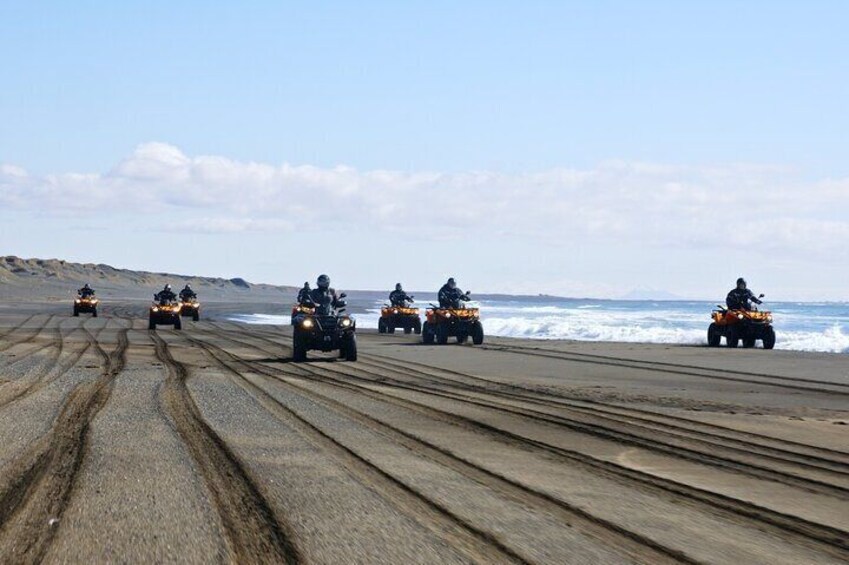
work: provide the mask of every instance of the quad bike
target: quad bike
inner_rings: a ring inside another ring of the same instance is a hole
[[[380,334],[387,333],[393,334],[396,328],[402,328],[405,334],[414,333],[419,335],[422,331],[422,324],[419,309],[408,305],[403,306],[386,304],[381,309],[381,316],[378,322],[378,330]]]
[[[155,330],[157,325],[173,325],[175,330],[181,330],[182,326],[181,317],[182,305],[175,300],[159,300],[151,305],[149,311],[149,330]]]
[[[94,318],[98,317],[97,309],[99,302],[99,300],[93,296],[82,296],[75,299],[73,309],[73,316],[78,317],[80,313],[91,313]]]
[[[196,298],[190,298],[181,300],[180,305],[180,317],[192,317],[193,321],[199,321],[199,316],[200,304]]]
[[[314,306],[312,311],[298,312],[293,318],[294,331],[293,336],[293,359],[296,363],[306,361],[308,350],[316,350],[327,352],[339,350],[339,357],[349,361],[357,361],[356,322],[352,317],[344,313],[345,302],[340,300],[335,308],[330,306],[322,307]],[[338,298],[343,298],[347,295],[343,293]]]
[[[713,321],[708,328],[708,346],[713,347],[718,347],[723,336],[726,340],[726,345],[731,348],[736,348],[741,341],[744,348],[753,348],[757,340],[761,340],[765,349],[774,349],[776,337],[772,322],[772,314],[768,311],[759,311],[755,309],[729,309],[717,304],[718,308],[711,313]],[[764,297],[763,293],[759,298]]]
[[[468,308],[458,302],[450,308],[444,308],[431,304],[431,308],[426,310],[426,320],[422,329],[422,338],[424,344],[446,344],[451,336],[456,338],[457,343],[465,343],[471,336],[473,344],[478,345],[482,344],[484,340],[484,332],[480,317],[478,308]],[[468,301],[468,292],[464,298]]]
[[[292,307],[290,323],[291,325],[295,325],[295,321],[298,315],[313,315],[315,312],[315,307],[310,305],[298,304]]]

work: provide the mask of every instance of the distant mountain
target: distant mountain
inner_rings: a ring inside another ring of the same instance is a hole
[[[685,298],[670,292],[663,290],[644,288],[638,288],[632,290],[619,298],[622,300],[685,300]]]
[[[169,283],[177,290],[188,282],[199,294],[225,299],[229,297],[246,299],[246,295],[284,295],[288,298],[298,290],[294,287],[250,283],[241,278],[225,279],[225,278],[150,272],[116,268],[106,264],[75,263],[57,259],[25,259],[14,256],[0,256],[0,290],[5,289],[12,291],[32,291],[40,295],[61,297],[73,292],[87,282],[91,284],[100,295],[129,297],[136,296],[147,298],[154,291]]]

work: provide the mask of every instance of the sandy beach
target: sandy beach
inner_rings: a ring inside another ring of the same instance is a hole
[[[202,322],[186,324],[183,331],[147,331],[145,301],[105,301],[99,318],[71,318],[69,304],[56,301],[8,304],[0,312],[0,550],[5,562],[44,562],[536,563],[841,563],[849,559],[849,380],[845,355],[649,345],[490,339],[482,346],[422,346],[416,337],[359,332],[360,361],[349,364],[316,352],[306,364],[291,364],[290,329],[228,322],[228,313],[247,310],[235,300],[207,303]]]

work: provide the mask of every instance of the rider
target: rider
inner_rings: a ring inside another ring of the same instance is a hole
[[[745,279],[741,277],[737,279],[737,286],[728,293],[726,300],[727,308],[734,310],[750,310],[751,306],[750,301],[760,305],[762,302],[752,291],[748,289]]]
[[[197,299],[197,294],[193,290],[189,284],[185,284],[187,285],[180,291],[179,296],[182,301],[187,302],[193,299]]]
[[[311,291],[309,282],[305,282],[303,287],[300,290],[297,296],[297,302],[299,305],[304,303],[308,301]]]
[[[95,291],[94,291],[87,282],[82,288],[78,290],[78,295],[82,298],[87,298],[91,297],[95,295]]]
[[[325,315],[330,315],[333,309],[339,308],[344,306],[345,302],[337,297],[336,292],[330,285],[330,278],[325,274],[321,274],[317,280],[317,287],[309,292],[309,301],[315,306],[317,313]]]
[[[413,302],[413,297],[407,294],[403,289],[401,283],[397,283],[395,286],[395,290],[389,294],[389,300],[392,306],[397,307],[405,307],[408,302]]]
[[[154,295],[154,299],[161,302],[166,302],[174,301],[177,296],[172,290],[170,284],[166,284],[162,290]]]
[[[469,300],[467,293],[463,293],[461,289],[457,287],[454,277],[448,279],[447,283],[440,288],[438,295],[439,304],[441,308],[456,308],[460,307],[460,302]]]

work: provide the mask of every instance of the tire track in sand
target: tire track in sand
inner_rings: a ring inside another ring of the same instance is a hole
[[[435,418],[465,428],[475,430],[496,440],[521,447],[530,447],[571,464],[575,464],[646,491],[655,491],[676,498],[682,502],[728,516],[735,520],[750,522],[752,526],[760,529],[771,528],[785,537],[792,535],[801,543],[843,559],[849,559],[849,542],[844,531],[718,493],[636,470],[534,439],[417,401],[389,394],[375,392],[370,386],[386,386],[436,396],[445,396],[441,392],[399,383],[377,382],[326,366],[319,368],[314,368],[322,378],[332,378],[343,384],[362,390],[366,394],[375,395],[383,400],[430,414]],[[362,381],[361,386],[351,381]],[[353,371],[364,372],[355,367]],[[339,381],[340,376],[347,381]]]
[[[247,378],[236,367],[241,366],[244,371],[256,373],[299,394],[304,395],[423,457],[442,465],[508,498],[556,516],[564,522],[641,563],[696,563],[682,553],[592,515],[581,509],[484,468],[385,422],[321,394],[283,379],[281,371],[241,359],[222,348],[193,338],[188,339],[205,349],[218,365],[244,383],[240,385],[274,413],[284,409],[286,417],[294,413],[264,389]],[[294,415],[323,436],[329,437],[301,418]],[[311,373],[311,368],[299,365],[298,370]],[[483,532],[486,541],[492,543],[495,538]],[[462,519],[451,515],[453,519],[470,528]],[[374,487],[385,493],[385,487],[379,484]],[[415,493],[434,505],[423,494]],[[324,380],[324,384],[335,385],[332,381]],[[353,453],[348,447],[340,446],[348,452]]]
[[[166,367],[168,376],[160,392],[160,402],[173,423],[203,477],[221,521],[230,561],[234,563],[299,563],[301,558],[285,526],[281,524],[237,458],[226,444],[203,419],[186,386],[189,373],[187,367],[173,358],[166,342],[154,332],[149,332],[155,348],[155,355]]]
[[[82,357],[96,342],[96,337],[86,329],[81,326],[64,335],[57,327],[54,342],[45,347],[54,347],[55,351],[48,363],[35,377],[24,381],[18,380],[12,381],[0,387],[0,408],[13,403],[40,390],[61,377],[76,365]],[[87,339],[81,346],[77,346],[67,357],[64,361],[59,362],[65,348],[64,339],[79,329],[82,329],[86,335]]]
[[[127,328],[118,332],[118,342],[112,353],[106,353],[98,342],[94,347],[103,360],[101,375],[97,378],[79,385],[71,391],[51,430],[36,442],[20,457],[10,465],[0,482],[0,554],[10,562],[25,564],[41,563],[72,493],[75,480],[84,456],[87,433],[91,422],[110,397],[114,377],[123,370],[126,363],[126,351],[128,347]]]

